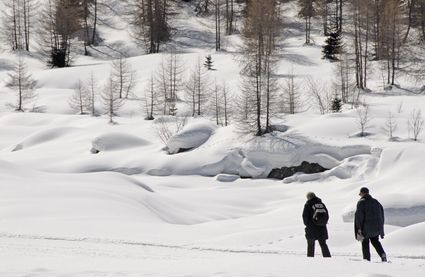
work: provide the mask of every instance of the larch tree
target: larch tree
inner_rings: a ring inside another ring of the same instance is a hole
[[[69,105],[73,111],[77,112],[81,115],[86,114],[89,109],[90,105],[89,92],[82,81],[80,80],[79,80],[74,90],[74,92],[71,96],[68,101]]]
[[[135,73],[132,69],[128,61],[122,55],[117,59],[112,61],[112,67],[111,76],[118,89],[118,93],[120,98],[124,98],[128,99],[129,96],[131,96],[134,89],[135,83]]]
[[[225,0],[225,31],[226,35],[232,35],[235,29],[235,25],[234,27],[235,21],[235,15],[234,4],[234,0]]]
[[[311,44],[311,18],[316,15],[316,11],[314,7],[314,0],[298,0],[300,8],[299,15],[300,17],[304,18],[305,22],[305,44]]]
[[[101,97],[106,113],[108,116],[110,125],[111,124],[115,124],[115,121],[113,119],[117,114],[118,110],[121,108],[124,103],[125,99],[119,97],[119,89],[117,85],[114,81],[112,76],[110,76],[105,85]]]
[[[283,110],[281,110],[285,113],[291,114],[295,114],[302,111],[303,107],[302,106],[303,102],[301,98],[300,87],[299,82],[297,81],[293,72],[293,70],[292,69],[283,85]]]
[[[91,116],[96,116],[97,114],[97,112],[95,106],[98,96],[97,89],[98,91],[98,86],[93,72],[91,72],[90,77],[87,79],[86,84],[87,91],[88,95],[88,109]]]
[[[215,118],[217,126],[218,125],[222,125],[222,119],[224,112],[222,95],[221,94],[222,89],[217,83],[217,81],[215,81],[213,86],[212,93],[211,101],[211,105],[213,108],[213,117]]]
[[[138,43],[144,47],[148,53],[159,53],[161,45],[170,39],[171,35],[171,30],[168,22],[169,20],[169,10],[171,1],[163,0],[131,0],[133,1],[131,6],[132,22],[134,37]]]
[[[54,67],[66,67],[70,65],[71,43],[73,37],[77,31],[81,29],[79,13],[79,7],[75,4],[74,0],[49,0],[46,4],[44,10],[41,15],[40,24],[41,44],[45,53],[49,58],[48,63]]]
[[[232,101],[231,95],[227,86],[226,83],[223,83],[221,87],[222,91],[221,95],[222,95],[223,112],[224,120],[224,126],[228,126],[229,125],[232,114],[233,114],[230,107],[230,104]]]
[[[182,76],[183,70],[180,57],[174,50],[171,53],[163,57],[158,69],[155,80],[160,94],[163,98],[163,115],[175,115],[177,111],[177,107],[178,95],[182,88]]]
[[[14,66],[13,71],[8,75],[9,79],[7,82],[7,86],[15,90],[17,98],[16,104],[14,106],[15,110],[23,112],[27,103],[32,101],[36,96],[34,89],[36,83],[33,79],[31,74],[28,73],[27,66],[22,57],[20,56],[16,62]]]
[[[155,114],[157,114],[160,108],[158,107],[161,105],[162,99],[159,94],[158,91],[153,74],[152,74],[149,79],[148,83],[145,90],[145,94],[143,98],[143,103],[146,114],[145,120],[154,120],[155,118]]]
[[[214,0],[215,2],[214,7],[215,5],[215,45],[216,51],[219,51],[221,48],[221,0]]]
[[[187,103],[191,106],[192,116],[199,116],[203,115],[204,109],[204,105],[207,103],[208,99],[207,99],[209,87],[209,82],[207,73],[207,69],[202,66],[199,56],[190,74],[185,86],[185,99]]]
[[[399,63],[402,40],[402,25],[401,23],[402,17],[401,13],[402,9],[402,5],[401,0],[387,0],[384,4],[384,9],[382,15],[382,19],[383,27],[380,29],[382,30],[381,43],[383,53],[382,54],[387,62],[387,83],[393,85],[394,85],[395,81],[396,72],[398,68],[398,63]]]
[[[84,43],[85,55],[89,54],[88,50],[88,46],[95,45],[97,44],[96,38],[97,34],[98,14],[99,0],[79,0],[78,6],[80,10],[79,14],[83,22],[84,30]]]
[[[8,41],[12,50],[22,50],[29,51],[30,49],[32,34],[34,27],[34,17],[36,13],[37,9],[37,4],[36,0],[9,0],[4,2],[4,9],[2,12],[2,25],[1,30],[2,36],[5,41]]]
[[[242,31],[243,42],[244,40],[241,75],[242,73],[242,89],[246,99],[252,107],[248,109],[254,113],[245,123],[250,126],[257,136],[259,136],[270,131],[270,120],[273,114],[276,110],[276,104],[273,97],[276,93],[278,89],[275,73],[276,53],[276,47],[275,42],[279,32],[280,24],[278,5],[275,0],[266,0],[262,1],[249,1],[247,9],[247,16]]]

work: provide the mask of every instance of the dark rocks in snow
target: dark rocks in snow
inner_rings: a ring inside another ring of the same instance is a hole
[[[304,161],[299,166],[285,167],[279,168],[275,168],[269,173],[268,178],[278,179],[282,180],[295,174],[300,172],[303,173],[308,174],[324,172],[325,171],[329,169],[323,167],[317,163],[311,163]]]

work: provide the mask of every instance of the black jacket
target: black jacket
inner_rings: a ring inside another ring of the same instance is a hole
[[[306,239],[317,240],[324,240],[328,239],[328,235],[327,228],[326,226],[318,226],[314,224],[312,219],[313,217],[314,210],[313,209],[313,205],[318,203],[322,203],[325,207],[326,210],[329,216],[329,213],[326,207],[323,203],[320,198],[316,197],[314,197],[306,202],[304,208],[303,213],[303,217],[304,225],[306,226],[305,231],[305,233]]]
[[[354,226],[355,230],[355,236],[357,233],[360,229],[365,238],[370,238],[378,236],[384,236],[384,210],[382,206],[378,201],[367,194],[360,199],[357,204],[357,208],[355,214]]]

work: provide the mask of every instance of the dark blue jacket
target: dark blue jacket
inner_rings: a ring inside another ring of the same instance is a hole
[[[314,214],[313,206],[314,204],[321,203],[323,204],[320,198],[316,197],[314,197],[306,202],[304,207],[303,214],[303,221],[305,226],[305,235],[306,239],[313,240],[327,240],[328,238],[327,226],[317,226],[313,221],[313,212]],[[329,216],[329,213],[325,205],[324,205],[326,210]]]
[[[360,199],[357,204],[357,208],[355,214],[355,219],[354,223],[355,231],[355,236],[357,233],[360,229],[365,238],[370,238],[378,236],[384,236],[384,210],[382,206],[378,201],[367,194]]]

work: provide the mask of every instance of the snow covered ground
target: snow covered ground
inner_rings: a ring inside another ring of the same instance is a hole
[[[3,84],[15,56],[2,52],[0,76],[0,276],[270,276],[333,276],[368,277],[423,276],[425,272],[425,175],[423,168],[425,149],[423,134],[416,143],[408,139],[407,120],[414,109],[425,109],[425,96],[396,89],[390,92],[380,90],[378,80],[371,85],[375,90],[364,97],[370,105],[371,120],[367,138],[358,137],[357,114],[355,110],[321,116],[313,109],[277,120],[287,131],[275,133],[260,139],[238,134],[234,125],[218,128],[205,119],[190,119],[183,131],[171,139],[167,150],[156,134],[158,121],[143,121],[144,112],[138,101],[128,101],[120,111],[117,125],[109,125],[105,116],[95,117],[73,114],[67,102],[79,78],[84,79],[92,72],[101,83],[109,74],[110,61],[76,56],[75,67],[60,69],[47,69],[37,57],[25,57],[37,81],[38,105],[43,106],[44,113],[13,113],[6,104],[14,101],[14,94]],[[227,51],[216,53],[208,47],[213,40],[212,32],[202,33],[212,27],[208,18],[193,18],[188,9],[176,20],[188,32],[178,33],[173,44],[184,51],[182,59],[188,69],[198,58],[212,52],[216,67],[215,78],[227,81],[231,91],[238,92],[238,63],[235,58],[238,36],[226,38]],[[354,239],[352,217],[361,186],[367,186],[386,209],[386,236],[383,243],[391,263],[382,264],[372,249],[372,263],[361,261],[361,246]],[[279,71],[284,76],[292,67],[298,76],[310,75],[321,80],[332,78],[332,65],[320,59],[320,43],[324,39],[315,33],[316,46],[303,46],[303,33],[297,28],[303,24],[293,17],[294,8],[290,7],[285,19],[292,28],[288,31]],[[306,245],[301,215],[307,191],[314,191],[326,204],[330,212],[329,245],[333,259],[322,259],[317,248],[315,259],[306,258]],[[313,175],[299,174],[281,181],[263,178],[275,167],[299,165],[303,161],[316,162],[331,170]],[[162,58],[162,54],[135,56],[128,59],[140,80],[135,94],[141,96],[147,80]],[[389,142],[382,128],[390,110],[399,126],[395,134],[397,140]],[[104,39],[115,45],[122,43],[113,39],[126,30],[124,25]],[[193,150],[177,154],[180,148]],[[107,36],[108,29],[104,27],[102,35]]]

